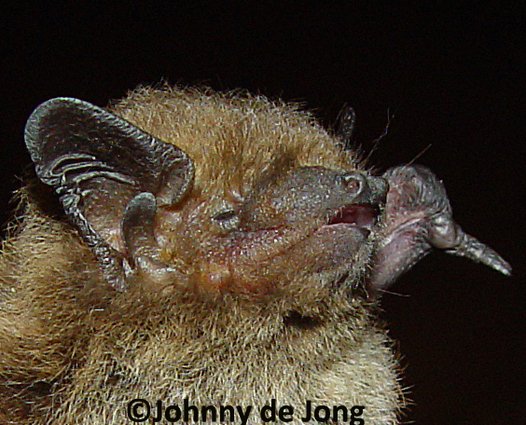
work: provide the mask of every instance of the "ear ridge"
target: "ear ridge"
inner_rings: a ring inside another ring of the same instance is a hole
[[[56,154],[73,152],[71,148],[90,150],[94,157],[105,160],[114,160],[112,154],[117,153],[121,160],[129,160],[141,166],[134,170],[134,182],[144,191],[155,193],[160,190],[161,179],[160,174],[176,162],[183,163],[193,178],[193,164],[186,154],[174,145],[161,141],[121,118],[103,109],[84,101],[73,98],[61,97],[49,100],[38,106],[28,119],[24,133],[27,148],[34,163],[39,167],[40,174],[44,179],[53,177],[45,175],[42,164],[46,159],[46,148],[52,148]],[[63,149],[57,145],[51,147],[51,142],[61,139],[70,139]],[[112,138],[104,143],[103,135]],[[86,144],[87,140],[92,141],[91,145]],[[55,181],[46,184],[55,185]]]
[[[155,195],[160,205],[171,205],[179,202],[190,189],[193,181],[194,171],[193,162],[182,150],[171,144],[163,142],[110,112],[79,99],[61,97],[52,99],[38,106],[28,119],[25,129],[25,142],[39,178],[42,182],[53,187],[59,196],[67,216],[77,228],[88,245],[92,248],[100,262],[107,278],[117,287],[122,285],[113,276],[123,275],[121,261],[126,252],[125,244],[122,234],[122,222],[125,210],[129,202],[140,193],[146,192]]]

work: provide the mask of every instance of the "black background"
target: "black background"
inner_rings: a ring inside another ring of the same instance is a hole
[[[125,8],[67,8],[57,3],[3,11],[1,86],[1,171],[2,223],[9,219],[9,199],[29,159],[23,144],[22,132],[25,120],[38,103],[55,96],[73,96],[102,105],[140,84],[166,81],[184,84],[206,83],[216,89],[244,88],[270,96],[303,102],[327,125],[332,125],[342,104],[351,103],[358,113],[357,140],[367,149],[386,126],[388,112],[394,114],[388,135],[371,158],[381,168],[410,161],[431,144],[417,161],[431,167],[445,182],[457,219],[465,229],[503,254],[514,267],[514,278],[508,279],[477,264],[438,253],[423,260],[393,288],[399,295],[385,295],[383,305],[392,336],[398,340],[406,370],[405,385],[410,386],[415,404],[406,420],[424,424],[526,424],[525,351],[524,221],[525,93],[520,73],[525,71],[525,8],[514,5],[467,2],[454,6],[358,6],[358,2],[325,2],[308,8],[303,1],[294,6],[281,3],[255,6],[190,2],[184,6],[158,7],[131,3]]]

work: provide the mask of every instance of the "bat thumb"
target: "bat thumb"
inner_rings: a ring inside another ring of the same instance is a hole
[[[460,243],[454,248],[445,250],[447,253],[458,256],[465,257],[469,259],[483,264],[507,276],[511,276],[512,269],[511,265],[505,260],[494,250],[481,242],[472,236],[462,232],[460,239]]]

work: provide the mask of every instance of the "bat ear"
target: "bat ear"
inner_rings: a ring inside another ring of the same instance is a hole
[[[336,135],[344,150],[350,150],[352,146],[353,138],[356,122],[356,115],[355,111],[352,107],[348,105],[344,105],[344,106],[339,113],[337,118],[336,131]]]
[[[38,106],[28,120],[25,129],[25,141],[40,181],[55,188],[68,218],[76,225],[87,244],[91,247],[102,264],[107,278],[117,287],[124,285],[118,282],[122,273],[121,259],[125,249],[122,224],[126,208],[131,200],[141,193],[147,192],[155,196],[156,205],[173,205],[180,201],[189,190],[193,181],[194,170],[192,161],[184,152],[175,146],[161,141],[105,110],[83,101],[71,98],[55,98]]]

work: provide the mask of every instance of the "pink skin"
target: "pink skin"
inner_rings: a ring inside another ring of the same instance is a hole
[[[190,279],[198,286],[210,291],[230,291],[255,294],[269,293],[278,283],[283,284],[297,273],[337,272],[350,273],[365,266],[359,261],[371,261],[371,256],[362,253],[370,248],[369,235],[375,242],[375,251],[370,266],[371,272],[367,283],[371,294],[386,288],[434,248],[482,262],[504,273],[510,272],[510,266],[492,250],[465,233],[453,220],[450,205],[443,186],[433,173],[421,166],[392,168],[385,173],[389,186],[381,219],[376,223],[377,211],[387,188],[374,177],[353,173],[343,175],[330,170],[310,167],[294,170],[278,183],[256,191],[254,197],[241,205],[235,213],[244,219],[235,228],[225,233],[214,231],[213,222],[206,213],[206,202],[193,207],[188,202],[188,211],[176,220],[181,227],[175,229],[158,223],[155,238],[144,237],[145,217],[138,221],[139,242],[133,244],[133,238],[128,238],[128,252],[132,258],[140,251],[154,253],[159,240],[163,249],[173,246],[181,259],[186,251],[192,254],[187,263],[192,263],[194,270]],[[134,263],[146,264],[146,274],[156,276],[159,270],[169,270],[169,266],[149,259]],[[159,215],[165,222],[174,221],[173,215],[169,211]],[[147,249],[147,239],[155,249]],[[170,240],[169,234],[177,236],[177,240]],[[152,205],[150,210],[153,214],[156,208]],[[182,252],[177,247],[186,245]]]
[[[180,246],[173,255],[179,258],[185,258],[185,252],[191,253],[186,262],[193,264],[194,271],[190,279],[193,284],[206,291],[221,292],[227,291],[260,295],[271,292],[276,286],[285,284],[287,280],[284,276],[293,276],[300,272],[314,272],[347,269],[354,263],[357,252],[361,250],[373,227],[378,210],[370,205],[360,204],[343,207],[318,217],[300,218],[298,222],[254,230],[250,230],[242,227],[226,234],[215,234],[210,227],[210,221],[204,212],[207,204],[201,203],[192,209],[189,202],[189,212],[172,213],[168,211],[158,215],[156,230],[157,238],[165,249],[170,246]],[[170,234],[178,234],[177,240],[170,241]],[[203,235],[203,240],[198,240],[195,235]],[[170,221],[179,225],[169,225]],[[202,231],[208,227],[208,231]]]
[[[164,285],[185,284],[196,274],[198,283],[213,288],[253,292],[275,285],[301,272],[371,270],[368,283],[372,290],[386,288],[433,248],[481,262],[505,274],[511,274],[511,267],[493,250],[467,234],[454,221],[444,187],[432,172],[422,166],[403,166],[390,169],[381,177],[374,177],[364,171],[338,171],[321,167],[284,168],[278,163],[273,172],[263,177],[250,190],[246,200],[226,211],[207,211],[206,201],[193,198],[194,165],[192,159],[176,146],[162,142],[107,111],[78,99],[57,98],[40,105],[29,118],[25,130],[26,143],[40,181],[55,188],[66,215],[95,255],[107,282],[118,291],[126,291],[128,279],[138,275]],[[341,115],[342,147],[349,148],[355,119],[352,108]],[[385,204],[382,216],[376,225],[376,208]]]
[[[396,167],[389,170],[384,174],[390,184],[383,215],[378,247],[374,261],[373,271],[370,277],[369,286],[373,291],[386,288],[396,281],[400,275],[407,271],[434,248],[443,250],[447,253],[465,257],[484,264],[506,275],[511,274],[511,266],[493,250],[473,237],[465,233],[453,219],[451,207],[443,184],[429,169],[418,165]]]

